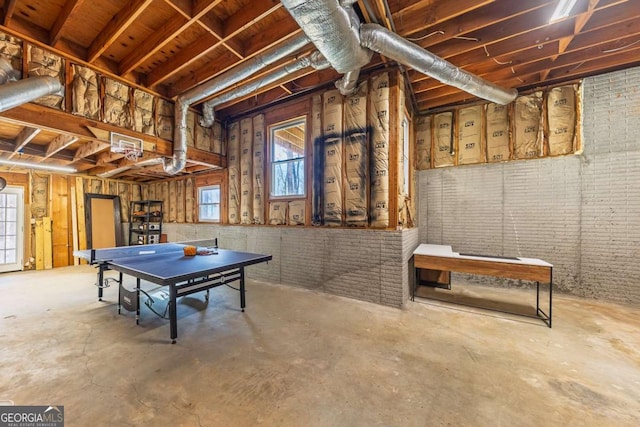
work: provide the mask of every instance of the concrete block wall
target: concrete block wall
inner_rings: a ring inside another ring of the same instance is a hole
[[[583,83],[583,154],[523,161],[444,168],[418,172],[418,218],[420,243],[451,244],[456,251],[541,258],[554,264],[554,283],[559,290],[581,296],[640,304],[640,151],[640,67],[585,79]],[[477,277],[473,280],[491,284],[516,285],[515,281]]]
[[[341,229],[253,226],[236,226],[163,223],[163,232],[167,233],[169,241],[177,241],[218,238],[221,248],[269,254],[273,256],[272,261],[247,268],[247,276],[254,279],[302,287],[395,307],[401,307],[406,303],[410,287],[409,261],[418,241],[418,229],[390,231],[355,229]]]

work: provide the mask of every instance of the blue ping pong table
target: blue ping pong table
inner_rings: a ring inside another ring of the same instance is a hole
[[[208,255],[184,256],[183,251],[184,246],[189,245],[205,248],[210,241],[188,242],[156,244],[74,251],[74,256],[85,259],[98,267],[98,296],[101,301],[103,294],[103,288],[109,286],[103,272],[111,269],[120,273],[117,281],[122,291],[122,275],[125,274],[136,278],[136,296],[138,300],[136,318],[139,319],[139,299],[141,279],[162,286],[167,286],[169,290],[168,310],[169,314],[171,342],[175,344],[177,337],[177,312],[176,299],[180,297],[209,289],[239,281],[240,305],[243,312],[245,307],[245,267],[271,260],[273,256],[221,249],[217,249],[216,253]],[[121,302],[119,297],[119,310]]]

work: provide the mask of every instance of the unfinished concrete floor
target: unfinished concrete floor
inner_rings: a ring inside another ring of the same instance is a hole
[[[238,293],[226,287],[212,290],[210,303],[204,311],[200,294],[179,302],[178,344],[169,344],[169,323],[145,311],[139,327],[131,314],[116,315],[116,288],[107,288],[104,302],[97,302],[94,269],[86,265],[46,271],[0,274],[0,399],[22,405],[65,405],[66,426],[415,426],[460,425],[521,426],[559,425],[640,426],[640,315],[637,308],[560,296],[555,299],[553,330],[536,320],[433,302],[415,302],[400,310],[290,287],[249,281],[246,313],[239,312]],[[532,300],[531,292],[509,291],[509,298]]]

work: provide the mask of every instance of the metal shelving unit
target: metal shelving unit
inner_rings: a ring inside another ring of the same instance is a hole
[[[156,200],[144,200],[140,201],[134,201],[130,202],[129,231],[129,245],[153,244],[160,243],[160,238],[162,233],[163,211],[163,202]]]

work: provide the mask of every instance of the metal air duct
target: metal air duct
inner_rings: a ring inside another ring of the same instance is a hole
[[[514,89],[505,89],[466,71],[465,71],[445,60],[377,24],[363,24],[360,28],[360,37],[362,45],[370,49],[398,62],[411,67],[420,72],[438,80],[443,83],[460,89],[481,98],[504,105],[514,101],[518,92]]]
[[[20,73],[12,67],[11,63],[4,58],[0,58],[0,85],[4,84],[10,81],[15,81],[20,79]]]
[[[281,2],[309,38],[336,71],[342,74],[352,72],[359,69],[370,62],[373,53],[362,47],[360,42],[359,27],[361,23],[353,9],[350,2],[344,2],[345,6],[340,5],[337,0],[282,0]]]
[[[281,45],[276,46],[246,62],[239,65],[219,76],[197,86],[177,97],[175,102],[174,119],[174,133],[173,158],[164,160],[164,169],[166,173],[174,175],[181,171],[186,164],[187,148],[187,114],[189,106],[195,102],[208,97],[246,78],[278,60],[294,53],[309,43],[309,39],[302,33]],[[201,123],[205,127],[213,126],[212,110],[206,109],[202,112],[206,115]]]
[[[62,86],[57,78],[49,76],[43,76],[33,77],[22,80],[14,81],[16,74],[10,63],[4,59],[0,59],[0,99],[0,112],[13,108],[32,101],[44,96],[57,93],[62,90]]]
[[[325,69],[331,66],[328,62],[317,50],[311,54],[300,58],[293,63],[282,66],[269,73],[261,78],[238,87],[222,95],[208,101],[203,105],[211,114],[210,118],[213,123],[215,107],[224,103],[252,93],[264,87],[276,82],[289,75],[297,71],[308,67],[312,67],[317,70]]]

